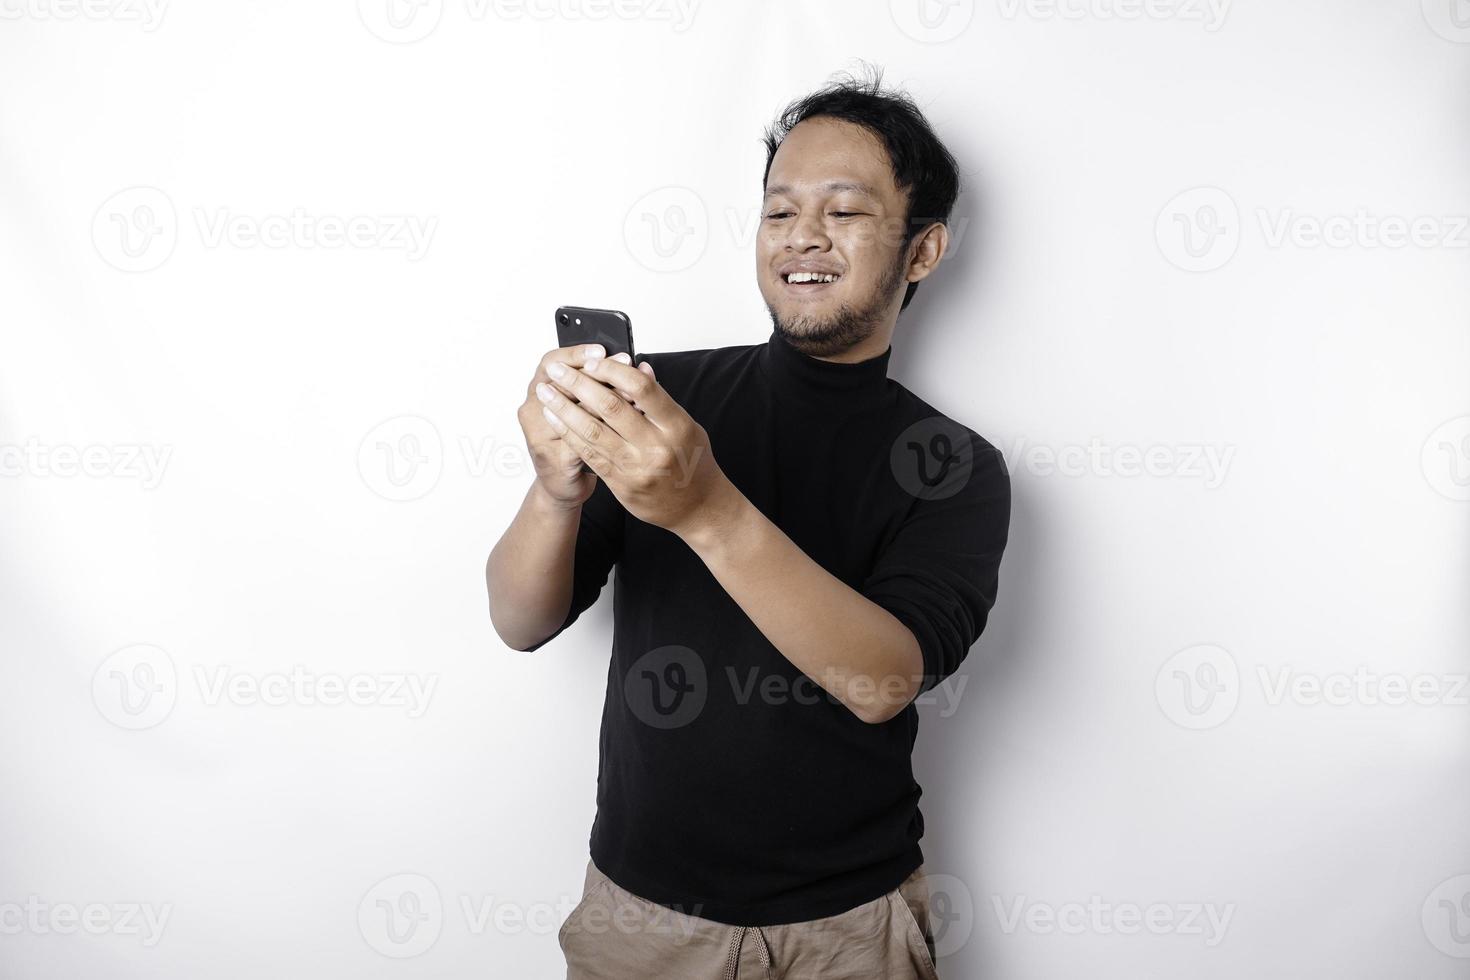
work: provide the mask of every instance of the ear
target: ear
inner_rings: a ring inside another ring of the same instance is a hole
[[[946,225],[940,222],[935,222],[927,226],[917,237],[910,247],[911,256],[906,277],[909,282],[919,282],[926,278],[940,262],[948,249],[949,239]]]

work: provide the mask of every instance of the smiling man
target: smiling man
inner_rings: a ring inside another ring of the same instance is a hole
[[[1000,452],[977,433],[945,416],[886,375],[899,314],[947,253],[948,219],[960,186],[956,164],[908,96],[883,91],[880,78],[838,82],[790,105],[770,129],[755,273],[774,328],[762,344],[649,355],[637,368],[594,347],[556,349],[543,356],[519,415],[538,473],[517,515],[489,557],[486,572],[492,624],[509,647],[533,651],[567,628],[594,602],[615,566],[612,653],[602,719],[597,804],[582,898],[560,931],[569,978],[936,977],[912,750],[918,725],[914,698],[953,674],[983,630],[994,601],[1009,519],[1009,482]]]

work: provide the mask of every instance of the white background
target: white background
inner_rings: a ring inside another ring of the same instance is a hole
[[[890,374],[1003,449],[1013,474],[1014,514],[993,622],[942,700],[924,706],[917,754],[945,977],[1463,977],[1470,951],[1470,709],[1466,703],[1470,418],[1466,84],[1470,79],[1470,6],[1437,0],[1200,3],[1075,0],[887,4],[634,2],[608,9],[430,0],[391,22],[385,3],[171,3],[0,0],[0,669],[0,976],[9,977],[560,977],[556,931],[583,884],[610,622],[607,597],[557,642],[530,656],[503,649],[489,627],[481,568],[532,479],[514,413],[562,303],[626,309],[641,351],[760,343],[771,329],[752,276],[764,125],[788,101],[865,57],[914,94],[966,171],[951,254],[900,320]],[[359,685],[357,703],[319,704],[333,685]],[[1128,453],[1154,449],[1150,474],[1130,471]]]

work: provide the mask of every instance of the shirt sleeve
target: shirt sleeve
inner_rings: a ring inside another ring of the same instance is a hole
[[[594,491],[582,505],[574,553],[572,597],[567,616],[554,632],[541,641],[527,648],[527,652],[535,650],[553,639],[577,620],[581,614],[597,600],[613,567],[621,556],[623,547],[625,510],[603,481],[598,479]]]
[[[860,593],[889,612],[912,631],[920,647],[925,675],[917,693],[930,691],[955,672],[981,634],[996,599],[999,565],[1007,541],[1010,509],[1010,481],[1001,452],[972,432],[973,464],[968,479],[955,493],[932,499],[916,498],[910,512],[879,556],[869,577],[864,582]]]

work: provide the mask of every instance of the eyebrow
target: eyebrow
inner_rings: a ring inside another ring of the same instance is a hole
[[[838,181],[829,181],[818,188],[830,191],[854,191],[876,199],[880,196],[869,186],[861,183]],[[766,191],[764,197],[768,198],[774,196],[791,194],[792,190],[791,185],[782,184],[769,187]]]

